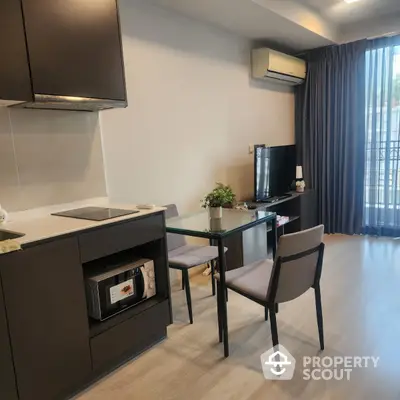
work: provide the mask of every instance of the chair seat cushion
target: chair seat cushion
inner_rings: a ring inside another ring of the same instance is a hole
[[[266,301],[267,293],[268,289],[273,266],[273,260],[265,259],[231,271],[227,271],[225,274],[226,280],[226,286],[234,290],[236,289],[242,293],[261,301]],[[216,279],[220,280],[219,274],[216,274]]]
[[[169,265],[173,268],[189,268],[201,265],[218,258],[218,248],[215,246],[206,246],[186,245],[181,247],[180,247],[173,250],[168,253],[168,259]],[[228,250],[225,248],[225,252]]]

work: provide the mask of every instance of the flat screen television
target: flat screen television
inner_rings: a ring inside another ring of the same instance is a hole
[[[262,145],[256,145],[254,151],[254,185],[255,201],[262,202],[274,197],[279,197],[291,190],[291,186],[296,177],[296,149],[294,145],[285,146],[269,147]]]

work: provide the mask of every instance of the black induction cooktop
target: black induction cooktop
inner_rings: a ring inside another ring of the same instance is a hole
[[[101,221],[119,217],[132,214],[138,213],[140,211],[132,210],[127,210],[111,208],[95,207],[83,207],[85,208],[80,208],[66,211],[62,212],[54,213],[52,215],[72,218],[89,220],[94,221]]]

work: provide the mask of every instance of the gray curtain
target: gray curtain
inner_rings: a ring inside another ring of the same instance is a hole
[[[367,40],[358,42],[325,48],[308,53],[305,57],[308,62],[307,82],[296,89],[296,143],[299,161],[303,166],[306,185],[317,191],[319,223],[325,224],[325,233],[338,233],[353,234],[362,232],[363,210],[365,153],[365,55],[367,47]]]

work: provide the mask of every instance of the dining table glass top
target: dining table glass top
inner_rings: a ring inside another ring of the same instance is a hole
[[[276,213],[264,211],[241,210],[231,209],[223,209],[222,214],[222,218],[213,219],[209,217],[209,212],[206,210],[194,213],[166,219],[166,232],[207,238],[213,238],[224,237],[239,231],[243,231],[262,223],[270,221],[276,218]]]

